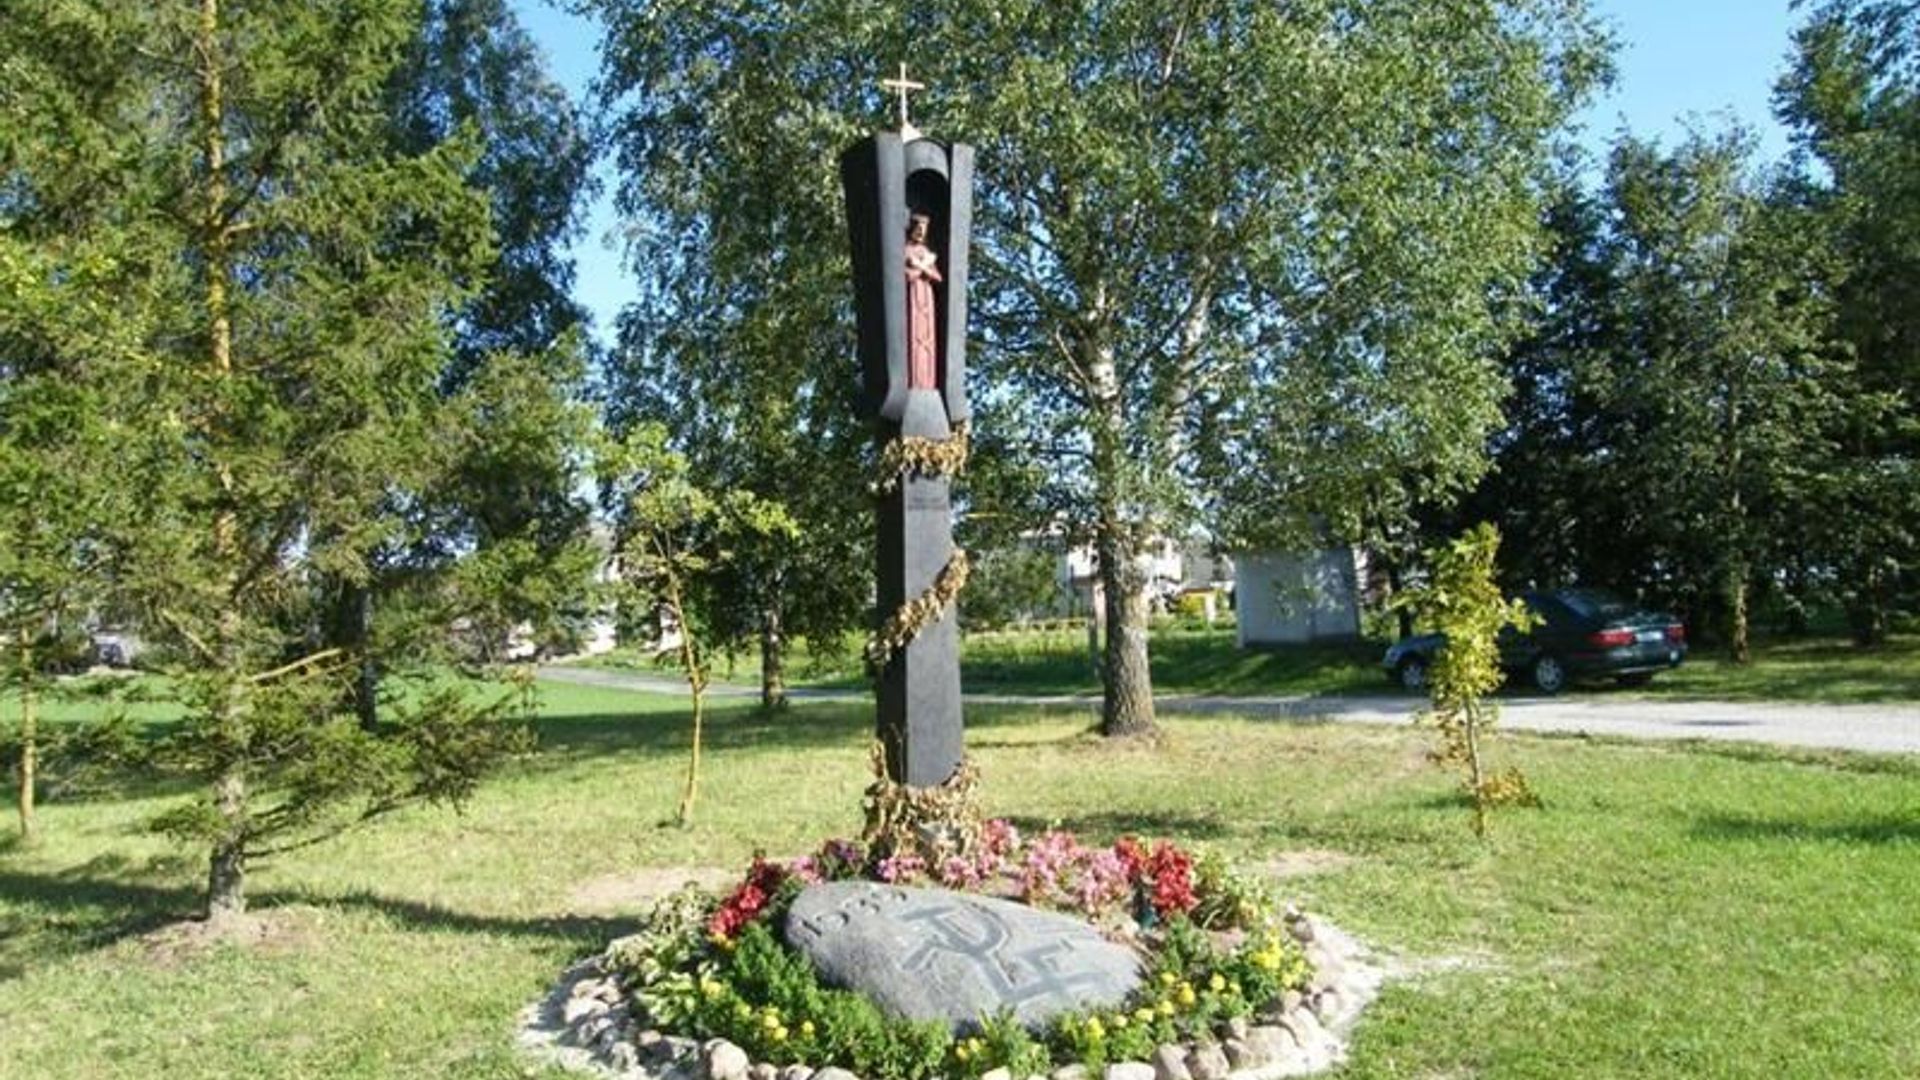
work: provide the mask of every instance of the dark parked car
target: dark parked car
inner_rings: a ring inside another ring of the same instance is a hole
[[[1643,610],[1602,589],[1572,588],[1525,594],[1521,597],[1538,621],[1526,634],[1506,628],[1500,638],[1502,663],[1514,676],[1544,693],[1557,694],[1573,679],[1610,676],[1625,685],[1644,685],[1656,672],[1680,665],[1687,652],[1685,627],[1675,616]],[[1390,677],[1409,690],[1424,690],[1429,666],[1446,640],[1439,634],[1429,634],[1401,640],[1388,649],[1382,665]]]

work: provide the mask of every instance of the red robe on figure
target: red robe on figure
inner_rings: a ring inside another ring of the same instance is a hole
[[[909,389],[938,389],[938,361],[937,328],[934,283],[944,281],[937,268],[937,256],[922,240],[910,238],[905,246],[905,257],[907,284],[907,329]]]

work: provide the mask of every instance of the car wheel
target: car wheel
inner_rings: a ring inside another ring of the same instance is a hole
[[[1428,665],[1424,658],[1417,656],[1410,656],[1402,661],[1397,668],[1397,675],[1400,686],[1407,691],[1418,693],[1424,693],[1427,687]]]
[[[1615,680],[1618,686],[1629,688],[1635,688],[1647,686],[1652,680],[1653,674],[1648,672],[1619,675]]]
[[[1565,688],[1567,681],[1567,673],[1563,664],[1556,658],[1550,655],[1542,655],[1534,661],[1531,671],[1532,681],[1537,690],[1549,695],[1556,695]]]

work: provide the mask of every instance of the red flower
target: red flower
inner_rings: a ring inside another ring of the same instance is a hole
[[[759,917],[787,877],[788,871],[784,866],[756,857],[744,882],[717,908],[708,921],[708,933],[721,938],[731,939],[739,930]]]
[[[1129,882],[1138,884],[1146,872],[1148,857],[1147,849],[1133,836],[1123,836],[1114,843],[1113,851],[1125,867]]]
[[[1163,917],[1173,913],[1190,911],[1197,903],[1192,881],[1193,860],[1189,855],[1163,840],[1155,848],[1145,865],[1145,875],[1151,886],[1150,900],[1156,912]]]

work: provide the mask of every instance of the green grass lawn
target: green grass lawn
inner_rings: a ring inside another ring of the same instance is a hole
[[[1658,675],[1650,685],[1629,693],[1675,699],[1755,701],[1770,700],[1831,703],[1920,701],[1920,635],[1906,634],[1876,649],[1857,649],[1845,637],[1821,636],[1759,640],[1751,665],[1734,665],[1721,650],[1696,647],[1681,668]],[[1210,630],[1161,626],[1153,632],[1151,651],[1155,690],[1161,694],[1292,695],[1377,693],[1393,691],[1377,665],[1386,646],[1378,642],[1241,650],[1231,628]],[[970,633],[963,640],[963,680],[970,693],[1097,694],[1100,687],[1088,656],[1084,631]],[[789,679],[796,685],[854,688],[867,685],[854,648],[823,656],[810,652],[802,643],[790,661]],[[758,658],[743,656],[717,664],[717,674],[727,682],[758,683]],[[614,669],[672,671],[625,651],[587,663]],[[1575,689],[1575,693],[1626,693],[1604,682]]]
[[[988,808],[1035,829],[1054,822],[1105,839],[1126,831],[1215,844],[1256,863],[1307,851],[1326,869],[1285,883],[1288,894],[1372,942],[1449,969],[1390,989],[1364,1019],[1346,1077],[1887,1077],[1920,1075],[1920,918],[1920,760],[1513,737],[1501,752],[1529,772],[1547,807],[1498,816],[1490,845],[1473,841],[1449,778],[1425,763],[1420,732],[1169,717],[1164,747],[1110,746],[1084,732],[1085,713],[974,709],[969,744],[983,770]],[[253,947],[182,948],[154,930],[193,911],[203,863],[141,828],[170,793],[138,789],[45,808],[41,845],[0,851],[0,1077],[543,1077],[509,1048],[515,1013],[566,965],[628,926],[633,881],[659,868],[742,865],[755,849],[797,854],[823,836],[857,831],[871,717],[863,708],[809,705],[770,718],[741,707],[715,716],[699,821],[688,831],[667,827],[684,764],[685,713],[672,699],[547,685],[540,753],[484,787],[463,816],[420,809],[262,867],[252,883],[275,933]]]
[[[1920,635],[1894,635],[1886,645],[1862,650],[1843,637],[1762,640],[1753,650],[1753,662],[1745,666],[1733,664],[1722,651],[1696,649],[1679,669],[1657,677],[1644,691],[1670,698],[1749,701],[1772,700],[1838,703],[1920,701]]]
[[[1388,686],[1377,665],[1384,647],[1370,642],[1241,650],[1231,628],[1205,629],[1165,625],[1154,628],[1151,647],[1152,670],[1156,692],[1182,694],[1270,695],[1374,692]],[[1100,693],[1100,684],[1089,654],[1084,630],[974,632],[963,636],[963,681],[969,692],[1060,695]],[[788,680],[796,685],[844,688],[866,687],[867,679],[855,644],[826,655],[815,654],[801,641],[789,660]],[[584,662],[609,669],[673,672],[672,666],[626,650]],[[758,685],[758,655],[718,659],[715,674],[724,681]]]

